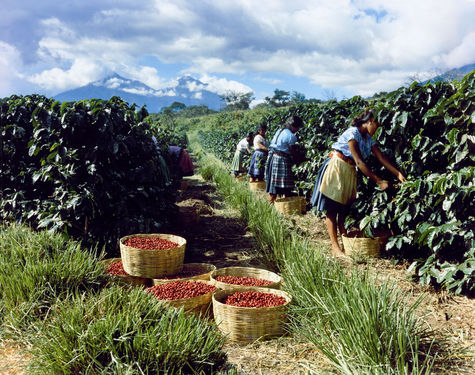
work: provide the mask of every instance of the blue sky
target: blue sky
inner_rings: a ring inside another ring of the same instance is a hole
[[[253,91],[257,104],[278,89],[302,93],[308,98],[346,98],[356,95],[368,96],[381,91],[390,91],[407,84],[413,78],[424,79],[444,71],[475,62],[475,0],[292,0],[134,0],[74,0],[64,1],[40,0],[1,0],[2,14],[0,23],[0,97],[16,94],[40,93],[49,96],[98,80],[113,72],[128,78],[139,80],[156,89],[170,86],[181,76],[188,74],[208,84],[209,89],[221,94],[228,90],[244,92]]]

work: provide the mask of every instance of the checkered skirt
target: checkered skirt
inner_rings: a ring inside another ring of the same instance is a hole
[[[291,159],[288,157],[282,156],[275,154],[271,151],[268,156],[265,168],[266,192],[273,194],[277,194],[276,188],[283,189],[290,189],[294,188],[294,177],[292,171],[292,166]]]

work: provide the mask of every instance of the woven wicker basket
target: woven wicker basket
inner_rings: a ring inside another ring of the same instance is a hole
[[[184,180],[181,180],[180,185],[180,189],[182,190],[186,190],[188,187],[188,181]]]
[[[277,198],[274,203],[275,208],[281,213],[290,215],[295,214],[300,214],[305,212],[306,202],[305,197],[301,196],[293,196],[291,197],[281,198]]]
[[[174,308],[177,310],[183,307],[185,312],[193,313],[197,315],[202,314],[211,313],[212,309],[211,305],[212,297],[214,291],[198,296],[190,298],[179,299],[175,300],[162,300],[165,304]],[[199,282],[215,286],[210,281],[202,280],[186,280],[192,282]]]
[[[231,341],[239,343],[248,343],[253,342],[261,338],[266,339],[281,336],[285,333],[285,324],[287,320],[287,308],[292,298],[288,293],[280,290],[265,288],[257,288],[243,287],[237,289],[217,290],[213,293],[212,302],[214,318],[219,330],[226,335]],[[249,290],[254,290],[266,293],[272,293],[285,298],[287,303],[283,305],[275,307],[252,308],[246,307],[240,307],[224,304],[226,297],[236,292],[242,292]]]
[[[282,277],[275,273],[267,270],[257,268],[247,267],[227,267],[225,268],[221,268],[211,272],[210,281],[213,282],[216,287],[220,289],[253,288],[251,287],[231,284],[218,281],[215,278],[218,276],[231,276],[246,277],[250,277],[272,281],[272,284],[266,285],[265,288],[280,289],[282,281]]]
[[[173,275],[178,273],[182,270],[186,243],[186,241],[183,237],[167,234],[133,234],[120,238],[120,245],[121,256],[124,269],[130,275],[154,279],[166,275]],[[131,247],[124,244],[124,241],[133,237],[156,237],[177,243],[178,247],[162,250],[144,250]]]
[[[120,283],[126,284],[134,286],[148,286],[152,284],[152,280],[148,278],[139,277],[130,275],[109,275],[113,278],[112,279]],[[112,263],[114,263],[118,261],[122,261],[122,259],[120,258],[109,258],[101,261],[101,263],[104,267],[106,269]]]
[[[360,232],[353,231],[348,233],[347,236],[343,235],[342,238],[344,249],[346,255],[362,255],[367,256],[378,257],[381,251],[384,247],[389,237],[389,234],[383,234],[379,236],[375,236],[374,238],[362,237]]]
[[[180,223],[185,224],[198,223],[200,217],[196,209],[196,208],[189,206],[179,206],[179,211]]]
[[[266,182],[264,181],[258,181],[254,182],[249,182],[249,189],[252,191],[265,191],[266,187]]]
[[[196,280],[200,280],[209,281],[211,273],[217,268],[214,265],[205,263],[184,263],[183,267],[181,272],[201,272],[195,276],[181,278],[161,279],[153,279],[153,285],[159,285],[175,281]]]

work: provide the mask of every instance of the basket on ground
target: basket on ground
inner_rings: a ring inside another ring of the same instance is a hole
[[[178,206],[179,212],[180,223],[185,224],[198,223],[199,221],[199,217],[200,217],[195,207],[189,206]]]
[[[124,269],[129,275],[150,278],[158,278],[165,275],[173,275],[179,273],[182,269],[186,244],[186,240],[182,237],[169,234],[131,234],[120,239],[120,251]],[[168,249],[150,250],[152,249],[140,249],[128,246],[124,243],[127,239],[136,237],[143,238],[158,238],[167,240],[179,244],[176,247]]]
[[[196,315],[210,313],[212,312],[211,302],[213,293],[215,290],[209,292],[195,297],[171,300],[161,300],[167,305],[176,309],[177,310],[183,307],[184,311],[196,314]],[[196,283],[196,282],[203,283],[208,284],[206,285],[215,286],[210,281],[202,280],[187,280],[187,282]]]
[[[266,270],[257,268],[247,267],[226,267],[212,271],[210,277],[210,281],[214,283],[215,286],[220,289],[232,289],[244,287],[248,287],[247,286],[231,284],[223,282],[216,280],[216,277],[221,276],[226,276],[249,277],[270,281],[271,283],[263,287],[265,288],[280,289],[282,281],[282,277],[273,272]]]
[[[199,280],[210,281],[210,275],[216,268],[214,265],[206,263],[184,263],[182,270],[178,275],[174,275],[167,278],[166,279],[162,278],[157,279],[153,279],[153,285],[159,285],[175,281],[195,280]],[[181,274],[186,275],[182,277],[175,277]],[[191,274],[194,276],[186,276],[187,274]]]
[[[148,286],[152,284],[152,280],[148,278],[134,276],[128,275],[111,274],[112,278],[120,283],[126,284],[134,286]],[[122,258],[109,258],[101,261],[101,265],[102,264],[106,270],[112,264],[116,262],[122,262]]]
[[[306,202],[305,197],[301,196],[293,196],[291,197],[281,198],[277,198],[274,203],[275,208],[281,213],[290,215],[295,214],[300,214],[305,212]]]
[[[180,183],[180,189],[182,190],[186,190],[188,188],[188,184],[189,184],[187,180],[181,180]]]
[[[249,182],[249,189],[252,191],[265,191],[266,187],[266,182],[264,181],[257,181],[253,182]]]
[[[384,247],[389,237],[389,233],[383,233],[373,238],[363,237],[359,231],[352,231],[346,235],[342,235],[342,239],[344,250],[346,255],[362,255],[367,256],[378,257],[381,251]]]
[[[219,289],[214,292],[212,298],[213,314],[219,330],[226,335],[232,341],[240,343],[248,343],[253,342],[259,339],[268,339],[281,336],[285,333],[285,324],[287,320],[287,309],[288,305],[291,301],[291,296],[287,293],[281,290],[265,288],[257,288],[241,287],[243,288],[221,290]],[[252,290],[267,293],[271,293],[286,299],[286,303],[282,305],[274,307],[241,307],[230,305],[224,303],[227,297],[237,292],[242,292]]]

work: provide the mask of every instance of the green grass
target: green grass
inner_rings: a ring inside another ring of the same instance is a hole
[[[295,231],[291,230],[283,221],[279,213],[263,199],[258,199],[244,184],[234,181],[223,165],[210,155],[201,157],[202,175],[217,183],[218,190],[230,205],[240,210],[242,218],[253,232],[267,261],[283,275],[285,288],[293,297],[290,329],[297,335],[303,336],[325,355],[328,361],[339,374],[375,374],[413,375],[430,373],[436,356],[433,352],[434,342],[421,319],[417,317],[416,310],[420,308],[420,299],[412,303],[407,302],[397,286],[379,282],[370,272],[343,268],[340,264],[327,256],[321,247],[316,248]]]
[[[101,288],[107,281],[103,268],[98,262],[97,252],[93,250],[87,251],[82,249],[78,243],[68,240],[62,235],[44,232],[35,232],[24,226],[11,225],[0,227],[0,321],[1,333],[4,338],[26,337],[29,333],[36,334],[31,329],[31,324],[37,320],[44,319],[49,313],[52,306],[78,292],[87,291],[92,292]]]
[[[36,324],[35,328],[41,333],[32,340],[33,347],[32,354],[33,361],[29,370],[33,374],[158,374],[210,374],[224,364],[227,355],[221,350],[225,338],[209,323],[192,315],[184,315],[183,311],[176,312],[172,309],[167,309],[153,297],[140,288],[129,288],[113,287],[103,290],[100,294],[90,297],[84,295],[75,297],[72,301],[59,306],[47,321]]]
[[[224,338],[214,326],[204,320],[165,308],[153,297],[140,288],[114,286],[100,262],[102,255],[93,250],[83,250],[79,244],[60,235],[44,231],[36,232],[19,225],[4,225],[0,229],[0,339],[8,339],[23,343],[32,351],[29,374],[210,374],[220,370],[226,358],[222,348]],[[232,369],[224,373],[233,374]]]

